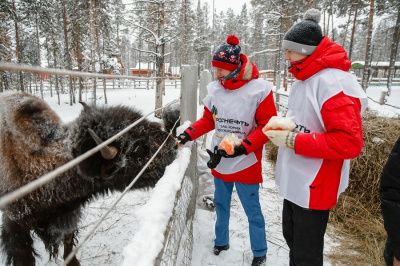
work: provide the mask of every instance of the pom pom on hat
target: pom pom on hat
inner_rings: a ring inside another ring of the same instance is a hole
[[[238,45],[240,42],[239,38],[235,35],[228,35],[226,40],[226,44],[227,43],[231,45]]]
[[[317,9],[312,8],[312,9],[307,10],[304,15],[304,20],[309,20],[313,21],[317,23],[319,23],[321,18],[321,12]]]
[[[231,71],[235,70],[239,65],[240,61],[240,57],[241,47],[239,46],[240,40],[236,35],[229,35],[226,39],[226,43],[220,45],[215,51],[213,55],[212,65],[215,67],[225,69]]]
[[[297,52],[301,54],[308,55],[312,54],[316,48],[323,38],[322,30],[318,23],[319,23],[321,16],[321,12],[316,9],[308,9],[304,15],[304,19],[291,27],[286,33],[282,44],[283,48],[287,50],[291,50]]]

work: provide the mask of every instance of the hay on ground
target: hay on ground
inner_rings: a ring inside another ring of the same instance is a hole
[[[375,113],[369,112],[363,117],[363,129],[365,145],[362,154],[351,162],[350,182],[346,192],[342,194],[336,207],[332,211],[330,219],[338,235],[344,236],[344,241],[341,241],[342,245],[330,256],[341,263],[352,265],[383,265],[384,263],[382,254],[386,237],[386,233],[383,227],[383,222],[380,208],[379,191],[380,177],[391,150],[394,144],[400,135],[400,120],[397,118],[378,117]]]

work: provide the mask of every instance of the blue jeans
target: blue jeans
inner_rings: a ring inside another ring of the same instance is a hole
[[[230,213],[231,197],[234,184],[235,185],[239,198],[247,216],[249,224],[249,229],[251,248],[254,256],[258,257],[266,255],[267,251],[267,247],[264,218],[261,209],[259,199],[259,184],[244,184],[236,182],[225,182],[218,178],[214,178],[215,189],[214,198],[214,202],[216,206],[216,210],[217,218],[215,226],[215,233],[216,237],[215,242],[215,246],[221,246],[229,244],[229,223]]]

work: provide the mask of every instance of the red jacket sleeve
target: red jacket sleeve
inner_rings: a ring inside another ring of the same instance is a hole
[[[277,113],[273,97],[273,92],[271,91],[269,95],[260,103],[256,111],[255,115],[255,119],[257,124],[257,128],[247,136],[247,137],[242,143],[246,150],[247,154],[259,149],[269,140],[262,131],[263,126],[269,121],[272,116],[276,116]]]
[[[359,99],[348,96],[341,92],[326,101],[322,107],[321,112],[322,118],[325,126],[326,132],[322,133],[313,133],[309,134],[303,133],[299,133],[295,140],[295,153],[301,155],[318,158],[327,159],[350,159],[356,157],[360,154],[363,144],[362,126],[360,110],[361,106]]]
[[[206,133],[214,129],[215,127],[213,116],[210,110],[205,107],[204,108],[203,115],[200,119],[195,122],[188,128],[184,131],[191,137],[191,140],[194,140]]]

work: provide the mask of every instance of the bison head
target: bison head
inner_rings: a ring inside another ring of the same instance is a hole
[[[138,124],[127,133],[122,136],[100,152],[98,152],[78,165],[78,174],[84,178],[90,180],[98,185],[105,186],[109,189],[113,189],[122,190],[129,184],[146,163],[152,156],[168,135],[168,133],[162,127],[160,123],[150,121],[145,119]],[[113,136],[128,126],[142,117],[141,113],[135,109],[124,106],[106,107],[97,107],[84,105],[84,109],[76,121],[71,132],[72,150],[73,157],[76,157],[91,149],[103,141]],[[175,157],[174,139],[170,137],[166,145],[157,156],[134,187],[136,188],[153,186],[163,174],[165,167],[172,162]]]

